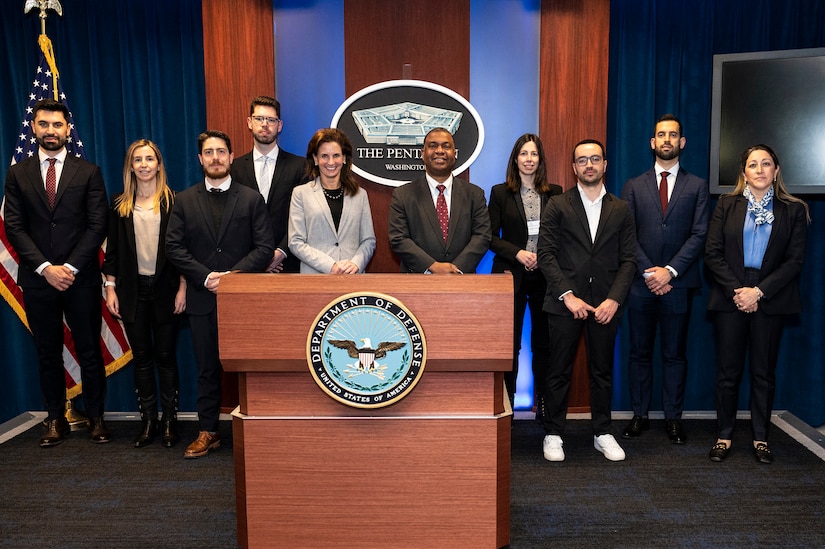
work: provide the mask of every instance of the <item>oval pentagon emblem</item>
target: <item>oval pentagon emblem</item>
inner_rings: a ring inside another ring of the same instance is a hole
[[[480,115],[468,101],[455,91],[431,82],[416,80],[394,80],[374,84],[353,94],[339,107],[331,122],[331,126],[339,129],[347,135],[353,146],[353,172],[375,183],[396,187],[424,175],[424,168],[421,155],[425,136],[430,130],[441,127],[453,134],[457,158],[453,172],[458,174],[468,169],[480,154],[484,141],[484,128]]]
[[[386,294],[359,292],[344,295],[331,302],[316,317],[307,338],[307,356],[309,368],[314,380],[329,396],[347,405],[362,408],[376,408],[390,405],[407,396],[417,384],[424,370],[426,359],[426,342],[419,323],[412,313],[397,300]]]

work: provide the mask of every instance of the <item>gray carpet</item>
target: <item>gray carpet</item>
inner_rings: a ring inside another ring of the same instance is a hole
[[[664,420],[653,421],[650,430],[634,441],[619,440],[627,455],[626,462],[610,462],[594,449],[589,421],[570,421],[564,438],[565,462],[551,463],[544,460],[541,453],[542,429],[532,421],[515,421],[512,437],[511,543],[513,547],[621,548],[626,547],[825,547],[825,463],[779,429],[773,428],[769,437],[776,462],[770,465],[757,464],[751,450],[749,422],[738,420],[731,453],[725,463],[710,462],[708,452],[716,438],[714,420],[688,420],[683,422],[690,440],[683,446],[671,445],[664,432]],[[624,422],[614,421],[614,432],[619,433]]]
[[[639,440],[621,441],[629,459],[613,464],[593,449],[589,421],[570,421],[565,438],[566,462],[547,463],[541,455],[542,429],[531,420],[518,420],[513,423],[512,444],[511,548],[565,547],[825,547],[825,463],[779,429],[772,430],[771,440],[776,462],[768,466],[756,464],[751,452],[747,422],[739,422],[730,459],[723,463],[710,463],[706,454],[714,440],[712,420],[687,420],[685,424],[690,440],[686,446],[672,446],[665,437],[663,421],[652,421],[652,428]],[[171,450],[156,443],[144,449],[130,448],[138,423],[121,421],[109,423],[116,437],[109,445],[92,445],[83,432],[73,433],[63,445],[45,450],[36,445],[42,429],[35,427],[0,445],[0,479],[4,489],[0,501],[0,546],[20,548],[196,548],[236,548],[233,461],[230,423],[221,422],[222,448],[199,460],[182,460],[183,448],[196,434],[196,422],[181,422],[183,442]],[[624,422],[614,421],[616,433]]]
[[[182,457],[184,449],[197,435],[197,422],[180,422],[182,442],[169,450],[157,443],[137,450],[130,444],[140,428],[138,421],[106,422],[115,437],[109,444],[91,444],[85,431],[73,432],[63,444],[52,448],[40,448],[37,442],[43,431],[38,425],[0,446],[0,475],[4,489],[0,501],[0,546],[19,548],[225,548],[236,547],[235,499],[231,427],[230,422],[221,422],[222,447],[204,458],[186,461]]]

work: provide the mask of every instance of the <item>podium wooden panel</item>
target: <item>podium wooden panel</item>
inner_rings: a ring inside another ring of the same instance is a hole
[[[509,544],[510,411],[502,376],[512,365],[512,280],[510,275],[478,275],[446,276],[399,274],[368,274],[352,276],[239,274],[223,277],[218,296],[219,343],[224,370],[238,372],[240,405],[233,415],[238,535],[242,547],[501,547]],[[306,339],[317,315],[337,298],[352,292],[380,292],[399,300],[418,320],[427,342],[427,363],[419,383],[403,400],[383,408],[364,409],[347,406],[329,397],[311,378],[306,356]]]

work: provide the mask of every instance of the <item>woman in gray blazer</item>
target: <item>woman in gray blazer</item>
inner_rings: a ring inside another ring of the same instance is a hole
[[[352,146],[344,133],[337,129],[328,128],[319,130],[312,136],[307,149],[307,173],[313,180],[294,189],[291,200],[288,233],[290,251],[301,261],[300,273],[354,274],[364,272],[372,256],[376,243],[367,191],[361,189],[351,172]]]

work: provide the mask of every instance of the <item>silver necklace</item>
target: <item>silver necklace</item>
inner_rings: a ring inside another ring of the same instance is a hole
[[[322,187],[322,191],[327,198],[331,200],[337,200],[343,197],[343,187],[337,188],[337,193],[328,191],[326,188]]]

